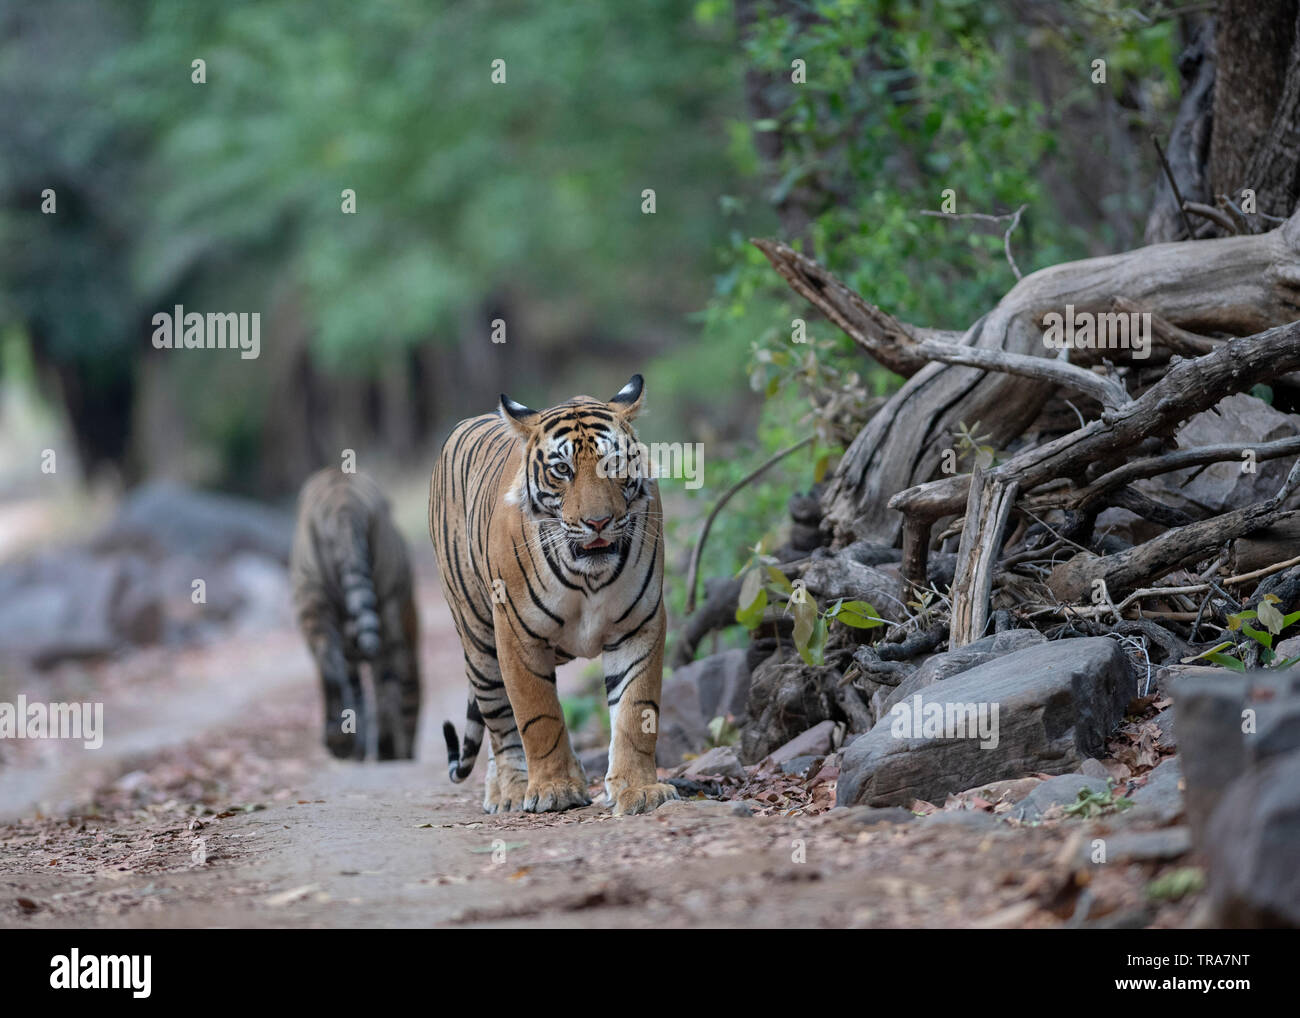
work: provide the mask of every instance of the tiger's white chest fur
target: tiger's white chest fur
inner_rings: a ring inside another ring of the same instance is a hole
[[[636,625],[645,613],[634,607],[620,623],[643,578],[624,575],[607,588],[595,593],[565,589],[557,603],[547,607],[564,621],[550,639],[551,644],[576,657],[593,658],[600,656],[603,647]]]

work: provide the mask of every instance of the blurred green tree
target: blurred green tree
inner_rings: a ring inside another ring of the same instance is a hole
[[[644,5],[390,2],[362,6],[342,0],[151,4],[105,0],[73,7],[18,2],[0,16],[0,107],[6,110],[0,157],[2,316],[27,328],[42,361],[63,374],[63,391],[101,388],[103,364],[122,388],[101,391],[99,412],[74,421],[89,459],[124,459],[138,362],[150,354],[148,316],[177,302],[269,311],[290,302],[308,334],[313,367],[344,375],[378,376],[413,347],[447,349],[488,335],[488,311],[508,307],[511,341],[571,357],[666,346],[664,335],[704,300],[720,216],[714,190],[731,172],[715,136],[742,105],[735,55],[723,34],[699,25],[685,0]],[[178,369],[177,377],[208,402],[229,393],[244,416],[272,399],[267,372]],[[220,413],[196,416],[194,440],[222,444],[233,429]],[[40,216],[36,203],[46,185],[61,192],[58,216]],[[656,190],[656,214],[642,214],[642,191]],[[355,191],[357,215],[342,213],[343,189]],[[205,61],[206,83],[191,82],[191,61]],[[116,437],[99,443],[105,418],[116,416]],[[485,378],[473,409],[498,390]],[[617,378],[622,365],[599,371],[601,382]],[[505,83],[491,80],[497,60],[504,61]],[[448,355],[448,374],[464,373],[464,365]],[[245,418],[236,446],[249,443]],[[459,377],[451,393],[478,381]]]

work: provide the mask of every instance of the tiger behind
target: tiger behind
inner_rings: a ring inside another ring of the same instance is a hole
[[[329,467],[310,477],[302,489],[290,563],[290,577],[299,623],[318,668],[324,695],[324,737],[328,750],[336,757],[364,759],[371,725],[378,724],[377,751],[380,759],[414,758],[420,695],[418,663],[418,628],[407,549],[390,516],[387,500],[373,480]],[[377,719],[367,716],[358,669],[364,661],[371,664]],[[343,724],[347,710],[354,711],[355,726]]]
[[[662,516],[657,486],[642,463],[631,422],[642,406],[643,382],[638,374],[607,403],[583,396],[538,412],[501,396],[499,412],[462,421],[447,440],[431,477],[430,528],[444,589],[462,643],[470,689],[465,738],[459,749],[453,724],[444,725],[452,781],[463,781],[472,771],[486,726],[490,744],[484,811],[558,811],[590,803],[586,777],[572,750],[556,687],[555,664],[602,654],[612,737],[604,793],[617,814],[648,812],[678,793],[657,780],[655,758],[666,619],[662,598],[663,555]]]

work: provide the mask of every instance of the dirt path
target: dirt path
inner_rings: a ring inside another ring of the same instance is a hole
[[[75,777],[86,787],[80,799],[0,827],[0,925],[21,927],[214,926],[326,927],[463,925],[590,926],[1059,926],[1070,920],[1083,889],[1111,922],[1181,923],[1187,906],[1144,910],[1143,888],[1155,870],[1145,866],[1116,866],[1082,878],[1078,847],[1093,828],[1078,821],[1017,830],[968,813],[865,828],[859,816],[842,810],[816,816],[756,817],[738,803],[703,800],[670,804],[651,816],[616,818],[599,806],[548,816],[481,814],[481,772],[459,787],[446,779],[437,726],[463,710],[459,651],[434,587],[424,592],[426,696],[419,763],[345,765],[328,758],[317,742],[316,692],[306,655],[292,631],[118,664],[123,673],[96,676],[118,729],[92,767],[70,755],[47,784],[65,790]]]
[[[484,816],[464,789],[453,789],[423,764],[348,766],[321,759],[310,775],[270,802],[230,803],[235,809],[203,814],[174,801],[78,822],[43,821],[4,830],[3,923],[26,926],[426,926],[436,924],[649,926],[890,925],[1057,925],[1061,919],[1038,905],[1063,842],[1053,831],[980,831],[931,822],[864,829],[850,817],[762,818],[736,816],[736,805],[704,800],[667,806],[651,816],[616,819],[595,806],[557,816]],[[194,861],[200,838],[206,861]]]

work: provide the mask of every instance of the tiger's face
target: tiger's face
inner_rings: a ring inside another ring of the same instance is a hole
[[[542,549],[561,555],[570,567],[582,572],[599,572],[615,563],[649,512],[651,491],[645,455],[630,424],[643,403],[643,379],[637,374],[607,403],[583,396],[545,411],[535,411],[501,395],[501,416],[517,433],[522,446],[521,468],[506,500],[521,507],[525,520],[536,526]]]

